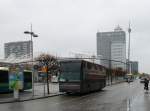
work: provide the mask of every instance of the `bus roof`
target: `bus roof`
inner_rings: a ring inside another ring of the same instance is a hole
[[[81,61],[86,62],[98,65],[102,67],[106,67],[104,66],[102,66],[102,65],[88,60],[82,59],[65,59],[58,62],[62,63],[75,62],[83,62]]]
[[[79,62],[84,61],[86,60],[80,59],[64,59],[59,61],[60,62]]]

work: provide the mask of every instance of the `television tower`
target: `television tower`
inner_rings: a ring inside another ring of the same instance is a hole
[[[131,32],[130,21],[129,24],[128,30],[129,36],[128,49],[128,73],[131,73],[131,69],[130,58],[130,34]]]

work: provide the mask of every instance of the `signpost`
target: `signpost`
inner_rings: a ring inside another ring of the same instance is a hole
[[[45,95],[45,91],[46,93],[45,89],[45,85],[46,77],[47,67],[46,66],[42,66],[42,70],[43,76],[44,80],[43,78],[44,82],[44,97]]]

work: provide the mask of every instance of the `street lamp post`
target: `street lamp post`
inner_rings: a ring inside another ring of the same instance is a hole
[[[38,37],[38,35],[33,32],[32,29],[32,25],[31,23],[30,31],[25,31],[24,34],[30,34],[31,38],[31,42],[30,40],[31,44],[31,53],[32,65],[33,67],[33,38],[31,37]],[[32,96],[34,96],[34,75],[32,70]]]

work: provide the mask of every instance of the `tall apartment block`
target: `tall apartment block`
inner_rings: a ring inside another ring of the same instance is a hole
[[[115,31],[107,32],[97,32],[97,56],[101,58],[102,59],[101,61],[102,65],[103,65],[108,68],[110,67],[110,64],[112,68],[123,68],[121,69],[126,70],[126,63],[125,65],[126,61],[126,36],[125,31],[124,31],[118,26],[113,30]],[[113,61],[109,62],[109,60],[110,60],[121,61],[119,62],[115,62]]]
[[[16,58],[27,58],[31,57],[33,47],[32,49],[32,45],[33,46],[31,42],[32,41],[19,41],[17,42],[12,42],[6,43],[4,44],[5,58],[7,58],[11,56],[12,56]]]

